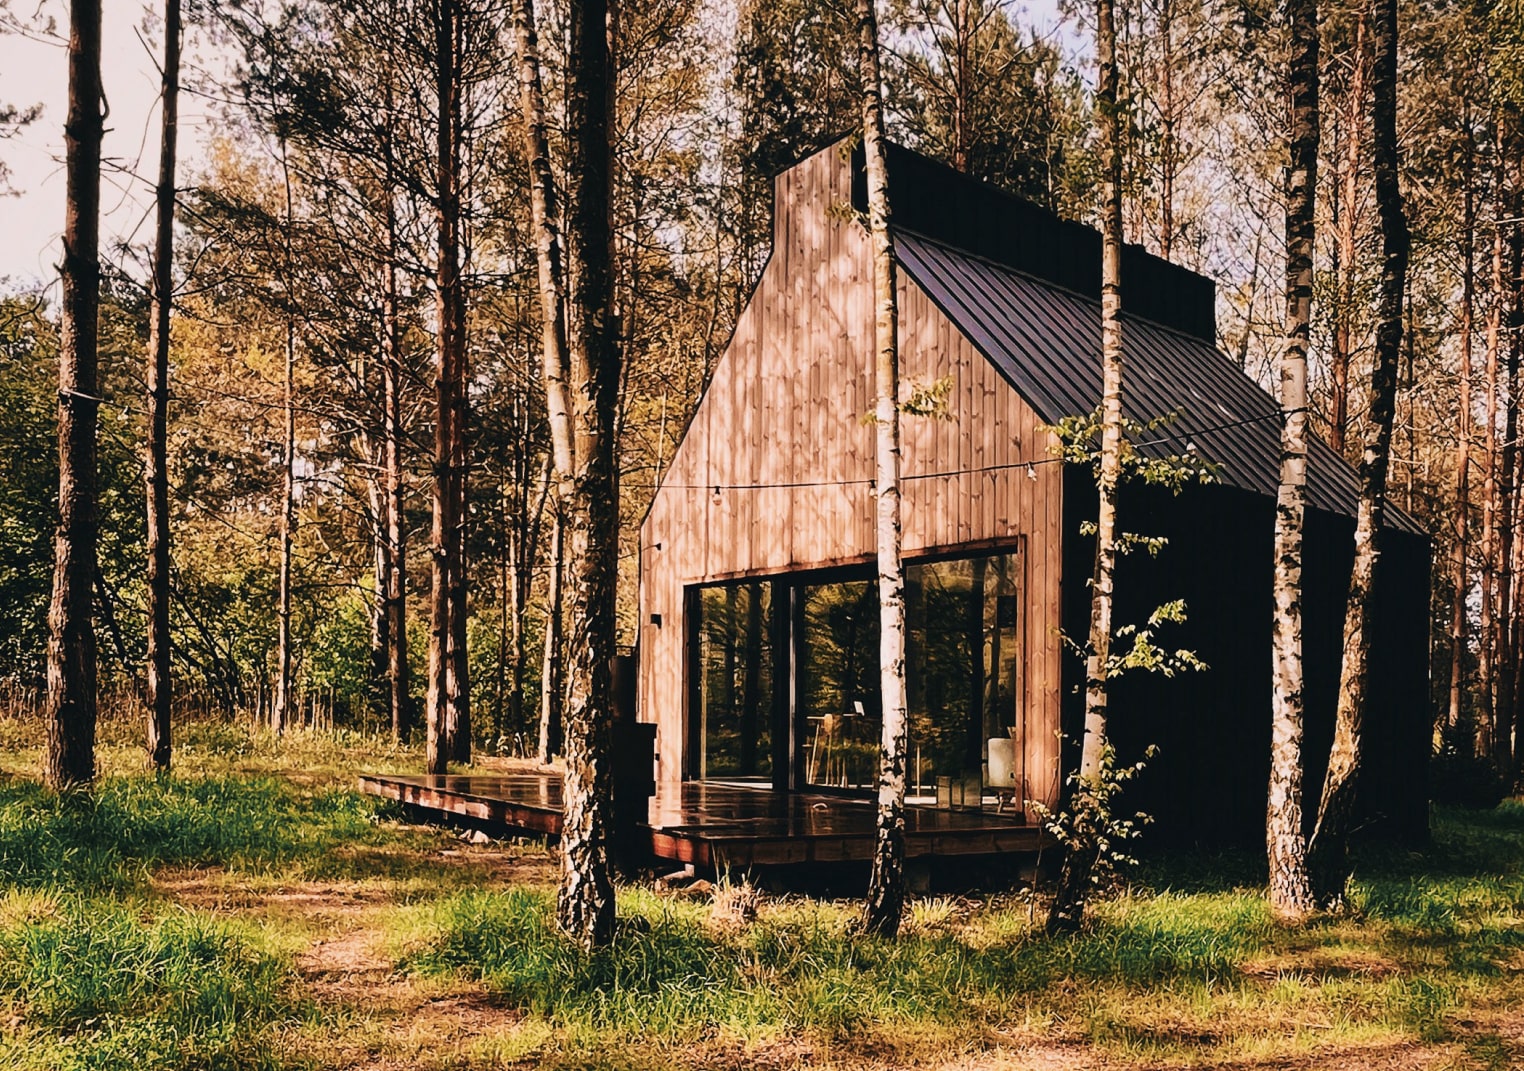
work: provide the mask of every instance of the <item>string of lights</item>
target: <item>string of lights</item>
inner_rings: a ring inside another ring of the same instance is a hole
[[[659,486],[669,489],[705,491],[718,495],[725,491],[752,491],[864,486],[873,486],[877,480],[872,477],[846,479],[789,481],[768,483],[684,483],[664,482]],[[1037,479],[1037,466],[1060,463],[1067,460],[1064,456],[1046,455],[1039,457],[983,466],[919,473],[906,473],[901,475],[902,482],[981,474],[1024,468],[1029,479]],[[1276,410],[1258,416],[1233,420],[1183,433],[1187,453],[1195,450],[1194,438],[1240,427],[1281,419],[1285,415],[1308,411],[1305,407],[1288,411]],[[1177,443],[1182,435],[1155,438],[1132,444],[1135,450]]]

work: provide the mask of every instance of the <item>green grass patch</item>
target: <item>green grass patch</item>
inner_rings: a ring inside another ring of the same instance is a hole
[[[251,929],[201,914],[178,911],[145,920],[126,906],[97,900],[12,896],[0,901],[0,917],[9,916],[0,936],[0,1064],[19,1069],[257,1069],[278,1067],[274,1027],[294,1012],[287,996],[290,969]]]
[[[58,796],[29,781],[0,782],[0,888],[120,889],[136,884],[151,867],[219,865],[251,872],[302,864],[319,872],[333,865],[333,852],[340,847],[377,841],[377,802],[352,791],[328,789],[307,793],[282,780],[267,777],[155,778],[141,777],[107,779],[91,794]]]

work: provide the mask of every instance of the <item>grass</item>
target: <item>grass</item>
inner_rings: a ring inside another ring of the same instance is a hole
[[[291,1013],[287,964],[249,928],[203,915],[172,911],[145,919],[129,907],[84,899],[55,899],[11,893],[0,905],[7,922],[0,934],[0,1007],[7,1009],[10,1027],[0,1034],[0,1059],[7,1067],[49,1069],[133,1067],[146,1069],[277,1068],[274,1025]]]
[[[538,846],[468,847],[442,831],[410,827],[351,787],[359,769],[415,767],[418,756],[363,737],[296,734],[282,741],[216,724],[185,726],[173,778],[143,775],[132,727],[104,727],[103,778],[93,798],[56,799],[30,779],[36,728],[0,721],[0,1066],[24,1068],[452,1067],[884,1066],[981,1060],[998,1067],[1000,1052],[1019,1052],[1029,1065],[1228,1066],[1232,1065],[1507,1068],[1524,1059],[1524,876],[1524,806],[1510,802],[1491,812],[1437,811],[1426,850],[1368,849],[1360,858],[1351,914],[1288,930],[1267,911],[1252,855],[1178,856],[1150,863],[1129,892],[1099,904],[1089,928],[1071,940],[1042,937],[1039,905],[1018,894],[916,901],[900,942],[855,938],[856,903],[791,897],[748,899],[743,913],[637,886],[620,888],[620,933],[612,948],[586,957],[554,933],[551,856]]]

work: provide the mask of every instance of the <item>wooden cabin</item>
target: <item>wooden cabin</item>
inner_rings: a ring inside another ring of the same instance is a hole
[[[655,497],[640,533],[638,715],[656,726],[659,794],[706,785],[775,794],[866,795],[873,785],[879,736],[873,487],[873,320],[869,240],[860,221],[866,195],[861,162],[841,142],[776,176],[772,254]],[[1093,410],[1100,398],[1099,234],[897,147],[889,155],[898,265],[902,379],[909,385],[949,384],[945,417],[903,418],[903,525],[907,580],[910,801],[918,809],[994,813],[1034,823],[1031,801],[1054,805],[1076,757],[1083,666],[1061,637],[1085,635],[1094,544],[1080,532],[1097,503],[1090,469],[1054,461],[1052,423]],[[1127,412],[1139,420],[1176,415],[1143,449],[1167,454],[1193,449],[1219,467],[1220,482],[1172,495],[1128,488],[1119,518],[1126,530],[1170,539],[1160,555],[1126,558],[1119,580],[1118,623],[1140,622],[1161,602],[1184,597],[1190,619],[1161,640],[1194,651],[1211,668],[1185,678],[1130,676],[1116,683],[1111,724],[1125,758],[1153,743],[1160,751],[1128,799],[1154,815],[1167,839],[1215,842],[1261,838],[1268,775],[1272,534],[1280,435],[1275,400],[1216,348],[1213,282],[1129,246],[1124,257]],[[1387,534],[1362,797],[1370,818],[1415,835],[1426,826],[1428,540],[1411,518],[1393,510]],[[1357,488],[1352,469],[1319,441],[1310,456],[1306,632],[1310,755],[1327,755]]]

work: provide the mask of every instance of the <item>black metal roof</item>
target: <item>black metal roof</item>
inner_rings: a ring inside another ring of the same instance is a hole
[[[896,227],[894,248],[903,267],[1045,421],[1093,412],[1101,399],[1101,317],[1097,300],[900,227]],[[1124,410],[1139,422],[1175,413],[1173,422],[1153,433],[1143,452],[1159,456],[1183,453],[1191,443],[1202,457],[1219,465],[1222,483],[1273,497],[1277,493],[1280,451],[1278,405],[1269,393],[1204,338],[1125,313]],[[1353,468],[1316,436],[1309,435],[1308,504],[1318,509],[1353,517],[1359,495]],[[1388,525],[1422,535],[1422,528],[1404,512],[1388,506]]]
[[[1101,235],[1095,230],[907,148],[891,143],[885,145],[896,225],[1083,295],[1099,299],[1101,279]],[[1138,245],[1124,245],[1121,256],[1127,308],[1145,318],[1215,342],[1215,284],[1211,279],[1152,254]],[[858,211],[866,211],[866,182],[862,144],[853,153],[853,202]]]

